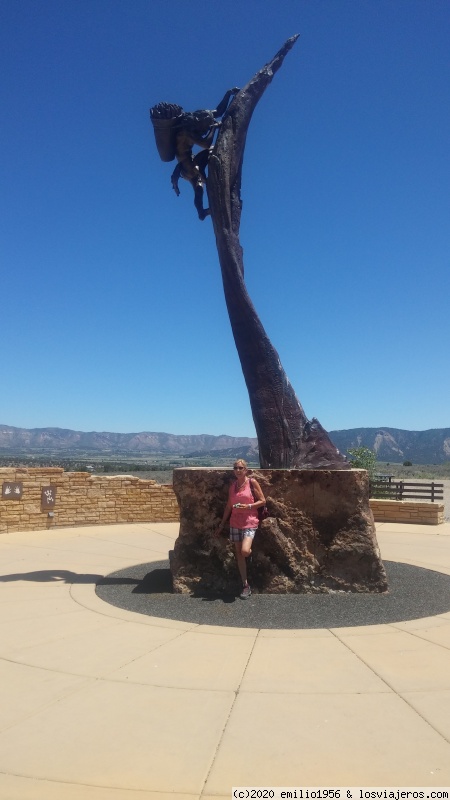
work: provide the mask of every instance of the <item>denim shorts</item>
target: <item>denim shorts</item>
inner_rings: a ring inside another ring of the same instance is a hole
[[[229,541],[234,542],[242,542],[245,537],[249,537],[253,539],[258,528],[237,529],[237,528],[230,527]]]

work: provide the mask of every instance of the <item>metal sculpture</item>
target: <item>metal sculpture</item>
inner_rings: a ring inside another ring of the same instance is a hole
[[[194,203],[200,220],[204,220],[211,212],[203,207],[204,186],[206,182],[206,169],[215,132],[220,125],[219,119],[225,112],[231,97],[239,91],[236,87],[227,91],[215,110],[199,110],[192,112],[185,112],[177,104],[159,103],[150,110],[150,116],[153,124],[158,151],[163,161],[171,161],[176,157],[178,164],[171,176],[172,186],[178,197],[180,193],[178,184],[180,176],[190,182],[194,190]],[[198,146],[202,149],[194,157],[193,146]]]
[[[260,321],[248,294],[244,280],[243,253],[239,238],[241,210],[241,181],[243,157],[248,127],[255,107],[298,38],[294,36],[287,41],[271,61],[258,72],[243,89],[228,91],[215,111],[196,112],[189,116],[179,107],[161,103],[150,111],[159,152],[165,162],[177,157],[179,162],[172,176],[172,184],[178,194],[178,176],[185,177],[194,188],[195,204],[200,220],[211,214],[222,273],[225,297],[233,333],[249,395],[259,446],[261,468],[313,468],[346,469],[350,466],[331,441],[327,433],[316,419],[308,420],[283,369],[277,352],[271,343]],[[203,208],[203,187],[206,183],[210,208]],[[195,143],[203,149],[195,157],[191,151]],[[216,143],[212,145],[216,129],[218,133]]]

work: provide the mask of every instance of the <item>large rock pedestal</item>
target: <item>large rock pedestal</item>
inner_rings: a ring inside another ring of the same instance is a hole
[[[366,470],[255,470],[252,474],[259,482],[266,498],[269,515],[262,523],[254,541],[252,563],[249,568],[249,578],[253,591],[264,593],[310,593],[338,591],[355,592],[385,592],[388,588],[376,538],[373,516],[369,506],[368,476]],[[178,593],[234,593],[241,588],[233,548],[227,538],[214,535],[222,516],[228,495],[228,488],[235,475],[230,470],[199,468],[174,469],[173,486],[180,508],[180,532],[170,559],[174,589]]]

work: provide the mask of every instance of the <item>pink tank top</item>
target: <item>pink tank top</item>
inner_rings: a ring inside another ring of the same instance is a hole
[[[259,519],[257,509],[238,509],[232,508],[230,520],[230,526],[241,530],[248,528],[257,528],[259,524]],[[237,490],[237,483],[235,480],[230,487],[229,494],[230,503],[233,505],[236,503],[250,504],[255,502],[255,498],[252,493],[249,479],[247,479],[241,489]]]

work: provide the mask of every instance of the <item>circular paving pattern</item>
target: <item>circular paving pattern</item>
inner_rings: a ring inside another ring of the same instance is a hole
[[[103,600],[114,606],[146,615],[191,623],[220,626],[272,629],[300,629],[346,627],[385,624],[438,615],[450,611],[450,576],[434,571],[396,562],[384,562],[390,589],[388,594],[365,594],[338,592],[331,594],[303,595],[271,595],[255,594],[245,601],[233,596],[201,597],[171,593],[171,577],[168,560],[138,565],[112,573],[101,580],[96,587],[96,593]]]

